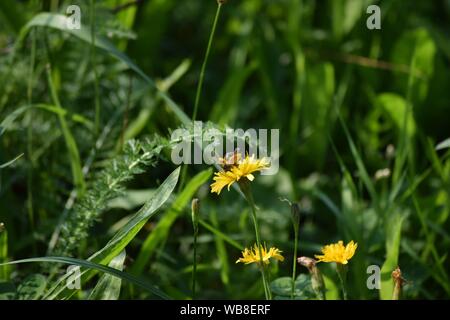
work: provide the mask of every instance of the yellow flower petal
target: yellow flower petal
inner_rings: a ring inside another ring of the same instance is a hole
[[[260,263],[261,261],[258,246],[255,244],[253,248],[245,248],[242,253],[242,257],[237,260],[236,263],[240,262],[245,264],[256,263]],[[269,250],[264,246],[261,245],[262,260],[264,264],[269,264],[271,258],[281,261],[284,261],[284,257],[280,254],[283,252],[274,247],[270,248]]]
[[[246,158],[239,162],[237,167],[232,168],[232,170],[237,176],[241,177],[245,177],[249,179],[251,181],[253,181],[254,177],[252,174],[253,172],[260,171],[268,167],[269,163],[269,162],[266,158],[258,159],[256,159],[253,154],[251,157],[247,156],[246,157]]]
[[[211,191],[212,193],[216,193],[219,195],[222,189],[226,186],[227,186],[229,191],[231,185],[236,181],[238,180],[236,175],[233,172],[229,171],[224,171],[222,172],[217,172],[215,173],[215,177],[213,179],[215,182],[211,184]]]

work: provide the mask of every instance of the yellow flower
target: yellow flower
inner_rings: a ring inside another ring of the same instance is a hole
[[[357,243],[351,241],[345,246],[343,245],[343,241],[339,241],[338,243],[334,244],[327,245],[322,248],[323,255],[314,255],[320,262],[334,262],[342,264],[347,264],[349,260],[353,257],[357,248]]]
[[[254,177],[252,173],[263,170],[269,165],[269,161],[265,158],[260,159],[256,159],[253,155],[250,157],[247,155],[245,159],[241,159],[237,157],[238,161],[235,163],[227,164],[226,166],[227,170],[218,172],[215,173],[214,181],[211,185],[211,192],[219,194],[224,187],[227,186],[229,191],[231,185],[239,180],[244,177],[250,181],[254,181]]]
[[[217,172],[215,173],[215,177],[213,179],[215,182],[211,184],[211,191],[212,193],[216,192],[219,195],[222,189],[226,186],[227,186],[229,191],[231,185],[235,182],[239,180],[239,176],[238,178],[233,172],[229,171],[220,171],[222,172]]]
[[[242,258],[240,258],[235,262],[237,263],[241,262],[245,264],[256,263],[260,263],[261,261],[259,253],[258,247],[255,243],[254,247],[249,249],[247,247],[242,253]],[[267,251],[266,247],[261,245],[261,249],[262,259],[265,264],[269,264],[269,258],[273,258],[280,261],[284,261],[284,257],[280,254],[283,252],[273,246]]]

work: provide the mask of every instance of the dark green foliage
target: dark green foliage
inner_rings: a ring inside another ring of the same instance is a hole
[[[60,299],[110,298],[141,299],[160,297],[191,299],[193,243],[190,196],[200,199],[201,209],[198,218],[196,298],[261,299],[264,294],[256,266],[235,265],[242,249],[255,243],[250,211],[237,189],[225,190],[218,196],[210,194],[208,165],[191,165],[176,169],[170,160],[171,148],[181,140],[171,140],[172,131],[182,128],[189,132],[183,138],[191,142],[196,137],[191,122],[200,71],[217,5],[217,0],[103,0],[0,1],[0,224],[0,263],[35,257],[28,264],[0,266],[0,299]],[[269,265],[272,290],[276,298],[291,298],[294,235],[289,207],[279,199],[288,199],[300,205],[298,256],[315,256],[323,245],[341,240],[358,242],[357,253],[348,264],[347,285],[350,299],[390,299],[393,285],[390,274],[398,264],[408,281],[402,293],[405,299],[448,299],[450,295],[450,137],[450,22],[450,1],[362,0],[229,0],[221,9],[196,119],[203,122],[203,130],[233,128],[280,129],[280,170],[275,176],[257,176],[252,186],[263,242],[281,249],[286,261]],[[317,265],[324,277],[327,299],[340,298],[339,280],[332,265],[322,263]],[[64,286],[66,266],[62,264],[74,264],[82,267],[82,290],[68,291]],[[295,298],[312,299],[307,269],[296,266]],[[381,30],[366,29],[366,7],[371,4],[379,5],[382,13]],[[75,4],[81,7],[82,30],[66,29],[66,7]],[[366,285],[368,265],[379,265],[383,290],[369,290]]]

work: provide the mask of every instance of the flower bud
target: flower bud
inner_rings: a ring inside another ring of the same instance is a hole
[[[199,205],[199,200],[198,198],[194,198],[191,203],[192,222],[193,223],[194,231],[195,233],[198,229],[199,211],[200,203]]]
[[[402,287],[403,287],[406,281],[402,276],[401,270],[398,266],[392,273],[392,277],[394,282],[394,288],[393,293],[392,300],[400,300],[402,291]]]
[[[300,264],[308,269],[311,276],[311,280],[312,288],[318,299],[322,300],[326,300],[325,293],[325,286],[324,282],[323,277],[316,265],[317,261],[315,259],[308,257],[299,257],[297,260],[299,264]]]
[[[298,230],[300,221],[300,207],[298,203],[293,203],[291,206],[291,214],[293,225],[295,230]]]

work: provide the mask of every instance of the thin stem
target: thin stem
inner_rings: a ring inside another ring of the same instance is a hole
[[[294,247],[294,254],[293,263],[292,276],[291,295],[291,299],[294,299],[295,297],[295,286],[296,272],[297,260],[298,240],[298,235],[299,227],[294,225],[294,236],[295,240]]]
[[[32,229],[34,229],[34,223],[33,200],[32,188],[33,178],[33,161],[32,157],[33,149],[32,141],[33,136],[32,131],[32,122],[33,116],[32,114],[33,110],[29,110],[28,120],[27,135],[27,152],[29,165],[27,179],[27,203],[26,203],[30,224]],[[32,103],[33,86],[34,70],[35,62],[36,40],[36,30],[31,30],[31,60],[30,64],[28,84],[27,93],[27,99],[29,107]]]
[[[96,41],[95,34],[95,5],[94,0],[90,0],[90,12],[91,12],[90,16],[91,38],[91,64],[93,69],[94,77],[95,104],[95,135],[97,136],[99,132],[100,122],[100,108],[99,87],[99,83],[97,70],[96,65],[96,56],[95,39]]]
[[[211,31],[205,56],[203,62],[200,74],[200,76],[197,88],[193,113],[192,120],[195,121],[197,114],[203,85],[206,67],[212,46],[217,24],[219,19],[222,3],[218,3],[218,4],[215,17]]]
[[[128,114],[131,102],[131,98],[133,82],[133,78],[131,74],[129,77],[129,85],[128,89],[127,100],[125,108],[124,117],[123,115],[122,130],[120,140],[120,146],[119,151],[123,150],[123,146],[125,141],[125,135],[128,124]]]
[[[196,297],[196,283],[197,263],[197,245],[198,231],[198,227],[194,230],[194,234],[193,253],[193,263],[192,282],[192,295],[194,301]]]
[[[245,196],[252,210],[252,216],[254,224],[257,245],[259,253],[260,261],[260,268],[262,276],[263,284],[266,300],[272,300],[270,288],[268,282],[266,278],[264,263],[263,258],[261,246],[259,227],[258,221],[256,213],[256,207],[253,198],[251,190],[248,182],[242,181],[240,184],[241,189]]]
[[[340,281],[344,300],[348,300],[347,292],[346,287],[346,277],[347,271],[346,266],[343,265],[339,263],[337,263],[337,271]]]
[[[266,298],[266,300],[271,300],[271,296],[270,291],[268,287],[264,268],[263,256],[262,255],[261,244],[259,232],[259,227],[256,215],[256,212],[254,208],[254,204],[251,204],[252,210],[252,216],[254,224],[256,239],[257,244],[259,253],[260,261],[260,265],[263,282],[264,289]]]
[[[205,74],[206,69],[213,41],[217,25],[220,15],[222,3],[218,2],[217,8],[212,28],[210,34],[208,43],[201,70],[199,80],[196,91],[196,95],[194,104],[194,108],[192,118],[192,123],[194,127],[194,122],[197,116],[203,85]],[[184,187],[185,181],[187,174],[187,166],[188,165],[184,164],[182,169],[180,179],[180,183],[178,189],[179,191]]]

